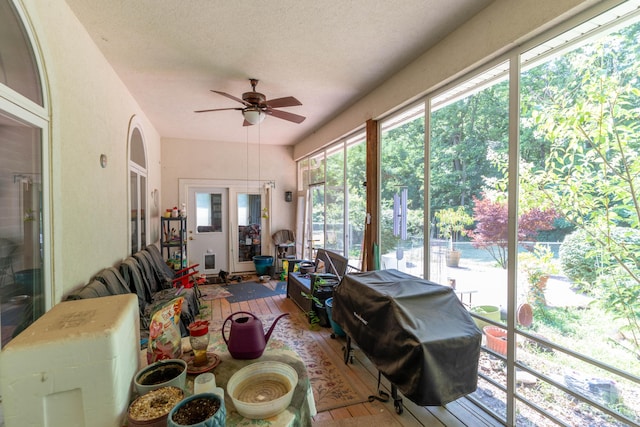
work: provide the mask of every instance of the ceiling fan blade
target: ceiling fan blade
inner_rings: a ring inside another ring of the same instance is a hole
[[[269,107],[274,108],[288,107],[293,106],[298,106],[303,104],[294,97],[290,96],[289,97],[285,97],[269,100],[264,103]]]
[[[306,118],[306,117],[291,113],[283,111],[270,109],[268,109],[264,112],[267,114],[282,119],[297,123],[299,123],[303,122]]]
[[[237,108],[223,108],[213,109],[199,110],[193,111],[196,113],[209,112],[216,111],[235,110],[243,110],[242,106]]]
[[[243,105],[250,106],[251,106],[251,104],[241,99],[227,93],[219,91],[214,90],[210,90],[213,92],[226,97],[230,99],[234,100],[243,104]]]

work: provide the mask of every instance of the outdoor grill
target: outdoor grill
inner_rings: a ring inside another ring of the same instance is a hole
[[[402,401],[397,395],[397,389],[407,398],[420,406],[443,405],[476,390],[481,338],[481,333],[464,307],[451,288],[418,278],[396,270],[381,270],[346,275],[334,290],[332,315],[334,321],[347,333],[347,345],[345,349],[345,363],[349,361],[352,339],[391,385],[396,412],[403,413]],[[377,389],[380,395],[388,395],[380,390],[380,382]]]

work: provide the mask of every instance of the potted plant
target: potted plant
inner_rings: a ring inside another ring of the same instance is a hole
[[[454,244],[460,236],[466,235],[467,231],[464,226],[473,224],[473,218],[466,212],[461,205],[457,208],[448,208],[440,210],[435,213],[435,218],[439,236],[442,238],[449,240],[448,247],[446,254],[446,265],[449,267],[458,267],[460,258],[460,251],[455,249]]]
[[[226,409],[223,400],[217,395],[213,393],[199,393],[186,398],[179,402],[169,413],[167,420],[167,426],[172,427],[186,426],[201,427],[224,427],[226,423]]]
[[[497,322],[501,322],[500,308],[499,306],[487,305],[481,305],[469,308],[471,312],[477,315]],[[473,320],[481,331],[486,326],[490,326],[491,324],[473,315]]]
[[[545,292],[548,279],[551,274],[557,273],[558,269],[553,261],[554,253],[545,245],[536,244],[532,252],[519,254],[518,260],[521,270],[527,275],[528,289],[527,300],[534,306],[546,306]]]
[[[302,292],[303,296],[312,302],[311,310],[307,313],[312,327],[319,326],[326,327],[330,326],[327,310],[325,305],[326,296],[332,294],[334,283],[331,283],[321,275],[311,274],[310,278],[312,283],[311,288],[311,293]],[[319,294],[323,294],[325,298],[320,298]]]

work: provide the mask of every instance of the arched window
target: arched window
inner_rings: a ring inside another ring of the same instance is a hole
[[[52,288],[49,272],[50,261],[48,219],[49,208],[48,151],[48,115],[41,76],[38,56],[20,4],[11,0],[0,0],[0,196],[2,201],[0,211],[0,311],[2,327],[0,333],[2,347],[44,313],[51,306]]]
[[[10,0],[0,0],[0,26],[2,30],[0,34],[0,82],[28,99],[41,106],[43,105],[42,87],[40,81],[40,76],[34,52],[26,30],[22,23],[21,18],[16,8]]]
[[[129,139],[129,166],[130,188],[130,218],[131,254],[137,252],[146,246],[147,242],[146,211],[147,213],[147,179],[146,154],[144,140],[142,133],[138,126],[133,119]]]

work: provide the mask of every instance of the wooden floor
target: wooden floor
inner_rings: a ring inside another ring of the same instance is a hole
[[[382,425],[374,426],[367,425],[373,415],[385,414],[392,417],[401,426],[502,426],[498,422],[483,412],[467,399],[463,398],[442,407],[419,407],[407,399],[403,399],[404,410],[401,416],[395,413],[393,402],[368,402],[319,413],[314,417],[314,425],[321,426],[339,426],[343,424],[372,427],[387,427]],[[213,320],[223,320],[236,311],[249,311],[255,314],[276,314],[286,312],[300,312],[299,307],[284,295],[236,303],[229,303],[225,298],[202,302],[208,303],[209,307],[204,307],[203,315]],[[340,368],[347,369],[357,373],[364,383],[370,386],[372,394],[376,394],[377,384],[377,370],[359,350],[355,349],[353,363],[348,365],[341,365]],[[319,328],[322,330],[308,330],[318,340],[324,340],[342,359],[344,340],[340,338],[331,339],[331,330],[327,328]],[[278,282],[272,281],[265,284],[273,289]],[[366,417],[361,420],[363,424],[357,423],[359,417]],[[388,383],[383,383],[388,392]]]

